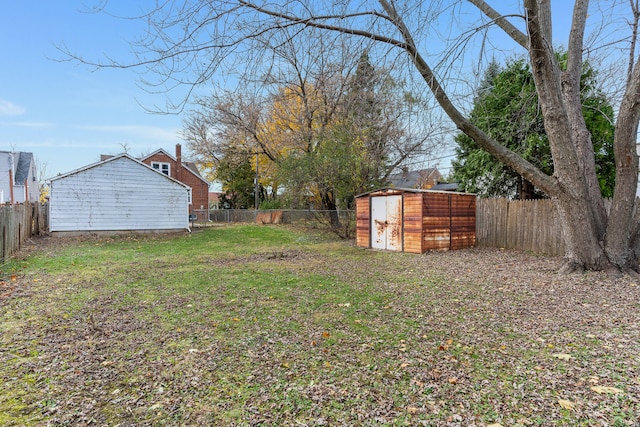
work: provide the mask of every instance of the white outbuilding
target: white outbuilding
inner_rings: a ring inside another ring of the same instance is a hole
[[[190,188],[184,184],[168,176],[125,154],[121,154],[51,179],[49,212],[50,230],[53,233],[102,232],[114,233],[121,232],[163,232],[189,229],[189,208]]]

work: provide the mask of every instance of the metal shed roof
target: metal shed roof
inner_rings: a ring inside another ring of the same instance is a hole
[[[475,193],[469,193],[452,191],[425,189],[403,188],[387,187],[376,189],[354,196],[357,198],[369,195],[375,193],[384,193],[392,194],[409,193],[436,193],[451,194],[466,195],[475,196]]]

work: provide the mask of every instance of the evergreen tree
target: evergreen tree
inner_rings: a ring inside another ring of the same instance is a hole
[[[217,172],[217,178],[222,182],[225,193],[220,197],[220,203],[223,208],[230,209],[247,209],[253,207],[255,203],[254,194],[255,187],[254,183],[255,173],[248,158],[239,159],[232,156],[228,156],[218,165]]]
[[[471,117],[472,122],[490,136],[518,154],[548,175],[553,174],[553,162],[533,79],[528,63],[522,60],[515,60],[507,64],[502,70],[495,61],[490,64],[478,89]],[[502,197],[523,199],[547,197],[544,193],[507,166],[482,149],[468,135],[460,134],[456,137],[456,158],[453,162],[453,179],[460,183],[461,188],[484,197]],[[596,72],[586,64],[582,76],[582,86],[583,114],[592,139],[598,176],[602,194],[607,197],[614,191],[615,165],[613,158],[613,109],[604,95],[596,89],[595,80]],[[559,54],[560,61],[564,60],[567,55]]]

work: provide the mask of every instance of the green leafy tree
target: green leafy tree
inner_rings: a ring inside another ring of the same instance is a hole
[[[254,205],[254,180],[255,174],[248,157],[227,156],[219,163],[216,171],[217,177],[222,183],[225,192],[220,198],[220,203],[222,207],[230,209],[248,209]]]
[[[523,59],[509,62],[503,70],[495,61],[490,64],[479,87],[470,119],[477,127],[549,176],[554,172],[552,155],[544,124],[533,78],[529,65]],[[503,197],[524,199],[548,197],[543,191],[529,182],[514,170],[481,148],[468,136],[462,133],[456,136],[456,159],[452,163],[454,180],[458,182],[464,190],[486,197]],[[586,63],[580,80],[583,106],[583,115],[593,143],[599,184],[603,196],[610,197],[613,192],[615,176],[615,166],[613,150],[613,109],[604,95],[596,89],[596,72]],[[566,54],[558,54],[560,63],[566,63]]]

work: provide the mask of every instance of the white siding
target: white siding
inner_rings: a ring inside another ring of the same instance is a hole
[[[27,197],[30,202],[36,202],[40,200],[40,190],[39,183],[37,180],[37,173],[35,163],[32,163],[29,170],[28,181],[28,193]]]
[[[99,231],[188,229],[188,188],[136,161],[126,156],[99,163],[91,167],[53,179],[51,183],[50,206],[50,228],[51,232],[62,231]]]
[[[26,193],[24,185],[14,185],[13,194],[14,192],[14,202],[17,203],[24,203],[25,201],[25,193]]]
[[[11,201],[10,196],[10,178],[10,153],[6,152],[2,152],[0,155],[0,195],[1,193],[0,202],[3,204]]]

